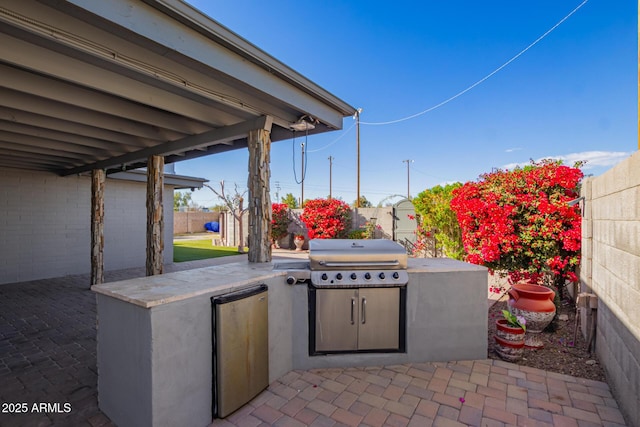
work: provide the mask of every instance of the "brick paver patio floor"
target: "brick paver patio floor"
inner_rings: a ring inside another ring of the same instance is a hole
[[[493,360],[444,362],[377,367],[293,371],[273,383],[250,403],[224,420],[215,420],[211,426],[459,426],[624,426],[625,422],[607,384],[538,370]],[[114,424],[98,409],[97,394],[95,295],[88,289],[88,275],[59,278],[4,285],[0,287],[0,426],[109,426]],[[200,267],[220,262],[238,261],[235,257],[168,265],[167,271]],[[145,275],[142,268],[107,273],[106,282]],[[7,413],[15,411],[20,403],[27,403],[27,414]],[[50,404],[48,408],[39,403]]]
[[[572,377],[494,360],[425,363],[378,367],[292,371],[274,383],[251,402],[224,420],[215,420],[211,426],[266,426],[271,425],[292,427],[313,426],[538,426],[622,426],[625,422],[606,383]]]

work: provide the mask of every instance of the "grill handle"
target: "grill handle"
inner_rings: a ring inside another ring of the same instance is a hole
[[[351,322],[352,326],[354,323],[355,325],[354,314],[356,303],[356,299],[352,297],[351,300]]]
[[[400,262],[397,260],[391,260],[387,261],[372,261],[354,262],[346,261],[342,262],[338,261],[319,261],[319,264],[328,267],[339,267],[343,268],[356,267],[390,267],[399,266]]]

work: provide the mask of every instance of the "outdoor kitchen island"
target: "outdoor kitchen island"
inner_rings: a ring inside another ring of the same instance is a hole
[[[294,369],[402,364],[416,362],[485,359],[487,354],[487,270],[483,267],[448,259],[408,259],[405,305],[406,348],[398,352],[370,352],[309,355],[309,285],[306,281],[287,285],[287,271],[275,269],[273,265],[242,262],[104,284],[93,287],[97,298],[97,323],[98,400],[101,410],[118,426],[205,426],[211,423],[214,374],[212,363],[212,297],[262,284],[268,286],[269,383],[274,381]]]

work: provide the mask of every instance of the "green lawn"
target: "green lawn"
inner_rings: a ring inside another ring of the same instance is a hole
[[[174,262],[181,262],[213,258],[227,256],[238,255],[237,247],[232,247],[212,246],[212,239],[205,239],[203,240],[194,240],[174,241],[173,246],[174,251],[173,258]]]

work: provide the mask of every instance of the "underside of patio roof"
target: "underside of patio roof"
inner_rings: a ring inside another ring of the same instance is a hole
[[[302,118],[315,124],[310,134],[341,129],[343,117],[354,114],[355,109],[211,19],[179,0],[67,0],[5,0],[0,7],[0,167],[50,171],[63,176],[104,168],[108,173],[146,166],[149,156],[163,156],[166,163],[247,147],[248,132],[258,129],[270,130],[271,142],[293,137],[291,125]]]

